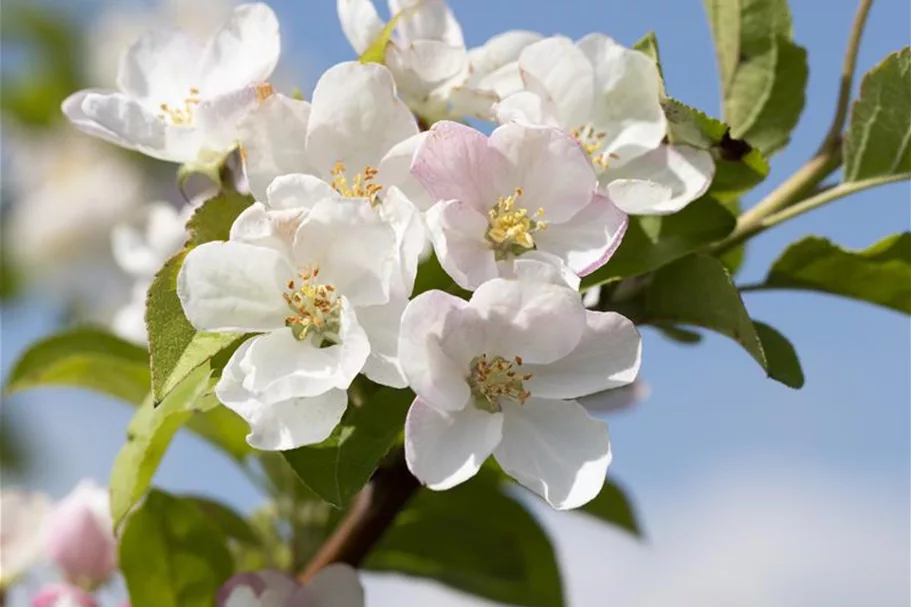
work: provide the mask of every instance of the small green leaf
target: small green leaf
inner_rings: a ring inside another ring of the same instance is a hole
[[[204,512],[192,501],[179,499],[157,490],[151,492],[143,504],[129,517],[124,528],[119,549],[119,565],[125,579],[132,607],[211,607],[218,589],[233,573],[233,562],[225,536]]]
[[[680,324],[697,326],[726,335],[740,344],[766,371],[769,377],[793,388],[801,387],[794,379],[793,364],[790,355],[780,359],[775,356],[786,352],[779,346],[769,352],[764,351],[763,342],[755,327],[729,274],[720,261],[713,257],[703,254],[696,254],[681,259],[658,270],[645,293],[645,318],[651,324]]]
[[[284,456],[302,482],[325,501],[338,508],[344,507],[369,479],[379,462],[395,442],[403,426],[407,410],[414,398],[413,392],[406,389],[399,390],[383,387],[367,398],[364,404],[356,406],[349,402],[349,407],[342,421],[329,438],[319,444],[282,452]]]
[[[151,398],[147,399],[136,412],[127,429],[127,440],[115,459],[110,478],[112,516],[115,526],[119,525],[129,511],[142,497],[148,488],[161,460],[177,430],[197,412],[203,412],[219,405],[211,391],[210,368],[198,367],[156,407]]]
[[[863,250],[852,251],[841,248],[824,238],[811,236],[792,244],[774,263],[764,283],[760,288],[776,288],[814,290],[869,302],[911,315],[911,233],[905,232],[890,236]]]
[[[782,334],[772,327],[759,321],[753,320],[754,327],[761,342],[764,354],[767,360],[774,364],[778,381],[790,387],[798,389],[804,385],[805,379],[796,351],[793,346]]]
[[[233,509],[219,502],[207,498],[194,496],[181,496],[182,501],[194,504],[206,518],[220,530],[224,536],[246,544],[259,544],[261,540],[258,534],[251,524],[241,515]]]
[[[549,538],[536,520],[517,502],[502,493],[500,484],[483,474],[464,484],[442,493],[421,491],[399,516],[367,559],[365,567],[372,570],[396,572],[433,579],[460,590],[497,602],[534,607],[561,607],[564,603],[560,573]]]
[[[603,521],[619,527],[637,536],[642,536],[642,531],[631,503],[622,487],[614,481],[607,480],[599,495],[582,507],[582,511]]]
[[[679,343],[687,345],[692,345],[700,343],[704,337],[700,333],[674,325],[657,325],[656,327],[666,338]]]
[[[650,272],[728,235],[734,229],[735,217],[721,205],[708,197],[703,197],[674,214],[661,217],[631,217],[628,229],[618,250],[606,265],[583,279],[582,284],[584,289],[600,284]]]
[[[873,177],[907,172],[911,172],[911,48],[906,47],[891,54],[863,77],[859,97],[854,103],[849,126],[844,141],[845,181],[855,181]]]
[[[632,48],[641,52],[653,59],[658,67],[659,73],[663,79],[663,73],[661,65],[658,41],[654,31],[650,31],[634,44]]]
[[[86,327],[64,331],[35,343],[19,358],[7,382],[7,391],[12,392],[47,385],[83,387],[114,396],[136,404],[142,403],[150,387],[149,356],[145,349],[113,335],[102,329]]]
[[[719,257],[732,276],[736,276],[745,261],[746,255],[746,242],[743,242],[723,253]],[[739,216],[742,211],[741,204],[739,199],[732,199],[723,203],[725,207],[735,216]]]

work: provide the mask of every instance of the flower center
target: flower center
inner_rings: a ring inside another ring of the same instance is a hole
[[[361,172],[356,174],[350,182],[345,174],[346,170],[343,162],[337,161],[331,172],[333,179],[330,185],[343,196],[350,198],[367,198],[373,208],[380,203],[379,196],[382,186],[373,182],[379,172],[376,168],[368,166]]]
[[[327,343],[339,343],[341,302],[333,286],[317,282],[319,267],[315,265],[308,270],[299,273],[300,283],[290,280],[287,284],[288,293],[284,293],[283,297],[292,312],[285,320],[285,325],[291,328],[296,339],[303,341],[311,335],[316,336],[319,345]]]
[[[188,125],[192,124],[194,117],[194,109],[201,101],[199,96],[200,92],[198,88],[192,87],[189,91],[189,96],[184,99],[182,107],[173,107],[166,103],[161,103],[159,108],[162,112],[157,116],[162,119],[169,120],[172,125]]]
[[[590,124],[574,129],[571,134],[579,143],[583,149],[591,158],[594,165],[601,169],[607,169],[610,155],[600,151],[604,144],[606,133],[602,131],[598,131]]]
[[[475,405],[480,409],[490,412],[498,412],[502,410],[500,398],[508,398],[523,404],[532,395],[523,387],[523,382],[532,378],[532,374],[523,374],[518,371],[523,363],[521,357],[517,356],[511,361],[499,356],[488,358],[487,354],[483,354],[471,360],[468,381],[475,399]]]
[[[489,227],[486,236],[492,245],[498,260],[504,259],[511,254],[517,256],[526,251],[534,248],[535,244],[532,234],[544,229],[547,223],[541,219],[544,213],[543,209],[539,209],[535,214],[536,219],[529,217],[527,209],[516,206],[517,200],[523,195],[522,188],[516,188],[513,194],[506,197],[500,196],[494,208],[488,212],[489,220]]]

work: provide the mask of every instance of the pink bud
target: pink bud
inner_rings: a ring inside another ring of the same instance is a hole
[[[117,569],[117,543],[114,536],[107,490],[88,480],[82,480],[71,493],[55,506],[46,523],[47,552],[49,557],[62,571],[67,579],[82,586],[94,587],[106,581]]]
[[[31,607],[99,607],[90,594],[80,588],[63,583],[55,583],[44,587],[32,598]]]

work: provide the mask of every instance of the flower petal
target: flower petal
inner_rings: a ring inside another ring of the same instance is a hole
[[[420,39],[402,47],[393,44],[388,47],[385,60],[386,64],[394,75],[403,94],[419,98],[425,97],[435,88],[466,71],[468,62],[466,50],[461,46],[454,46],[438,40]]]
[[[499,262],[498,267],[502,278],[513,278],[522,280],[542,282],[566,286],[577,292],[580,285],[580,278],[564,263],[562,259],[550,253],[537,249],[523,254],[519,257]]]
[[[177,278],[177,293],[188,319],[195,328],[204,331],[230,331],[251,332],[268,331],[284,327],[284,320],[288,313],[288,308],[282,297],[288,280],[295,275],[286,258],[276,250],[237,242],[209,242],[195,248],[188,253]]]
[[[223,94],[247,86],[261,83],[268,79],[278,62],[281,47],[278,21],[272,9],[263,3],[251,3],[237,6],[232,16],[211,38],[203,54],[201,71],[206,80],[202,85],[207,94]]]
[[[602,183],[607,183],[607,191],[611,199],[620,209],[629,214],[668,214],[677,212],[694,200],[702,196],[711,184],[715,171],[715,164],[710,152],[693,147],[684,145],[662,145],[616,169],[609,169],[602,177]]]
[[[522,187],[522,194],[517,203],[532,213],[543,208],[545,221],[558,224],[566,221],[588,205],[597,186],[597,178],[589,158],[576,140],[557,128],[532,126],[510,123],[497,128],[490,137],[489,145],[506,159],[509,169],[495,175],[500,195],[508,195],[517,187]],[[488,202],[488,208],[492,208],[496,200]]]
[[[238,136],[242,144],[245,171],[251,192],[257,200],[265,201],[266,189],[276,177],[291,173],[310,173],[315,172],[310,165],[304,144],[311,108],[309,103],[274,93],[250,112],[238,127]]]
[[[629,384],[638,374],[641,362],[641,338],[634,324],[622,315],[612,312],[600,312],[586,310],[586,329],[575,349],[565,357],[546,365],[528,364],[523,369],[534,376],[524,384],[534,396],[551,399],[573,399]]]
[[[521,280],[494,279],[483,284],[473,294],[469,305],[486,323],[484,351],[489,356],[501,355],[508,360],[520,355],[525,364],[547,364],[562,359],[577,347],[585,329],[585,311],[578,293],[562,285]]]
[[[311,209],[316,203],[327,199],[336,200],[340,198],[338,194],[329,184],[315,176],[309,174],[293,173],[279,176],[273,180],[266,191],[265,201],[271,209]]]
[[[190,89],[199,86],[199,59],[202,51],[197,43],[185,33],[177,30],[152,30],[140,37],[120,57],[117,79],[118,89],[130,96],[157,104],[165,102],[175,102],[190,96]]]
[[[485,282],[499,275],[494,253],[484,236],[489,228],[488,218],[468,203],[458,200],[439,202],[426,213],[426,219],[428,232],[438,259],[445,271],[459,286],[472,291]]]
[[[585,125],[591,116],[594,90],[594,72],[591,64],[584,54],[567,37],[555,36],[533,43],[524,49],[519,58],[519,67],[527,89],[552,102],[555,106],[560,125],[568,132]]]
[[[564,223],[554,225],[535,235],[536,243],[540,248],[561,258],[570,268],[581,276],[587,275],[606,263],[619,246],[626,231],[628,223],[628,216],[616,207],[608,198],[595,194],[590,204]]]
[[[368,167],[377,168],[381,159],[395,145],[418,132],[417,122],[407,106],[397,97],[394,81],[388,69],[381,65],[346,62],[330,68],[319,80],[314,91],[306,145],[311,161],[324,178],[328,176],[337,162],[342,162],[349,172],[348,179]]]
[[[511,63],[517,62],[523,50],[528,46],[542,39],[542,35],[535,32],[520,30],[511,30],[493,36],[481,46],[469,50],[469,56],[473,79],[479,80]]]
[[[293,602],[288,605],[312,605],[316,607],[364,607],[364,590],[361,584],[356,570],[347,564],[335,563],[320,569],[306,585],[307,596],[312,599],[311,603],[303,602],[299,603]]]
[[[501,441],[501,430],[504,420],[502,414],[483,411],[472,405],[458,411],[443,412],[428,404],[420,398],[416,398],[409,409],[405,424],[405,451],[407,467],[424,485],[433,490],[445,490],[464,482],[476,474],[484,462]]]
[[[285,209],[275,210],[269,209],[261,203],[257,202],[244,209],[235,220],[230,229],[230,241],[271,248],[279,252],[290,259],[294,237],[299,226],[306,214],[306,209]]]
[[[419,133],[397,144],[390,149],[380,162],[376,182],[382,184],[385,191],[396,186],[413,205],[421,211],[425,211],[431,207],[433,203],[428,192],[411,173],[411,167],[417,150],[424,140],[426,133]]]
[[[239,145],[240,139],[239,126],[249,113],[260,104],[260,91],[254,84],[205,99],[197,106],[194,116],[194,126],[198,134],[202,151],[209,154],[225,155]]]
[[[371,381],[396,388],[404,388],[408,385],[399,364],[398,349],[402,315],[408,300],[404,297],[395,297],[387,304],[363,307],[357,310],[358,320],[366,333],[370,343],[370,355],[364,366],[363,372]]]
[[[343,32],[357,54],[362,55],[379,36],[385,25],[379,17],[373,0],[337,0],[337,7],[338,15]]]
[[[509,122],[517,122],[536,125],[560,126],[551,118],[555,117],[552,104],[535,93],[528,91],[519,91],[505,98],[494,106],[495,117],[501,124]],[[550,107],[545,106],[550,103]]]
[[[445,0],[389,0],[390,13],[394,15],[403,13],[396,25],[396,31],[400,40],[406,43],[422,39],[439,40],[453,46],[464,46],[464,42],[461,28],[450,8]]]
[[[429,291],[416,296],[407,306],[403,314],[398,348],[400,364],[412,390],[432,406],[444,410],[458,410],[466,407],[471,396],[469,387],[465,379],[468,371],[467,366],[463,368],[442,349],[442,340],[447,334],[459,331],[463,323],[462,318],[468,303],[457,297],[441,291]]]
[[[591,418],[580,404],[574,401],[555,401],[532,397],[522,405],[508,401],[504,403],[502,441],[493,454],[503,469],[522,484],[543,497],[550,505],[559,510],[575,508],[583,505],[598,495],[604,483],[607,469],[612,458],[606,423]]]
[[[427,238],[424,222],[419,211],[397,187],[392,187],[384,196],[378,210],[381,218],[391,226],[395,233],[400,264],[397,272],[393,272],[391,288],[392,293],[407,299],[412,293],[421,255],[427,244]]]

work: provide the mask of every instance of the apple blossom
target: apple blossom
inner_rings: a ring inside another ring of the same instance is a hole
[[[272,10],[262,3],[236,6],[231,18],[201,47],[187,35],[178,31],[151,31],[136,41],[121,57],[118,76],[118,91],[82,90],[63,101],[63,111],[75,126],[88,134],[159,159],[195,166],[208,166],[219,162],[237,145],[237,124],[247,112],[273,93],[266,81],[277,64],[280,51],[278,23]]]
[[[627,217],[606,198],[596,193],[597,178],[589,160],[573,138],[555,128],[508,124],[497,128],[489,138],[474,129],[454,122],[442,121],[433,126],[415,154],[411,172],[437,202],[426,214],[428,230],[441,265],[460,287],[473,290],[488,280],[510,273],[509,267],[517,257],[528,254],[548,258],[580,275],[590,273],[605,263],[619,244],[627,226]]]
[[[574,136],[589,155],[600,176],[601,189],[621,209],[630,214],[663,214],[676,212],[705,192],[714,176],[714,162],[709,152],[688,146],[662,144],[668,125],[661,104],[661,80],[656,63],[645,54],[624,47],[602,34],[591,34],[574,43],[565,37],[555,36],[529,45],[520,54],[517,64],[525,89],[507,97],[497,105],[496,112],[500,122],[513,121],[559,127]]]
[[[44,524],[50,508],[50,501],[44,494],[25,492],[13,489],[0,490],[0,590],[16,580],[41,558],[44,542]]]
[[[64,583],[57,582],[43,587],[31,600],[31,607],[97,607],[97,603],[90,594],[81,588]]]
[[[544,273],[531,280],[521,271],[515,279],[492,279],[477,289],[468,302],[438,290],[423,293],[410,302],[403,317],[400,349],[403,369],[416,396],[405,421],[405,451],[408,467],[423,484],[436,491],[450,488],[472,477],[491,453],[505,471],[558,509],[576,508],[599,494],[611,456],[606,424],[591,417],[576,399],[633,382],[640,366],[641,340],[633,323],[617,313],[586,311],[577,292],[563,284],[554,270],[548,282]]]
[[[58,566],[68,580],[81,586],[94,587],[104,582],[117,570],[117,542],[114,535],[108,490],[89,480],[82,480],[64,499],[57,503],[49,514],[45,525],[46,547],[48,558]]]
[[[307,176],[293,175],[277,180],[268,193],[271,210],[259,202],[246,209],[233,224],[229,241],[206,243],[189,251],[178,277],[177,291],[186,316],[197,330],[263,333],[244,342],[230,359],[215,390],[219,400],[247,421],[252,429],[247,441],[256,449],[284,450],[324,440],[338,423],[347,406],[347,388],[361,370],[374,381],[399,387],[406,385],[397,362],[397,329],[407,298],[392,287],[400,264],[395,232],[369,205],[358,199],[342,198],[326,184]]]
[[[293,578],[282,572],[267,570],[237,574],[227,581],[220,589],[216,601],[217,607],[364,607],[364,593],[356,572],[352,567],[344,564],[334,564],[321,569],[307,584],[300,584]]]

